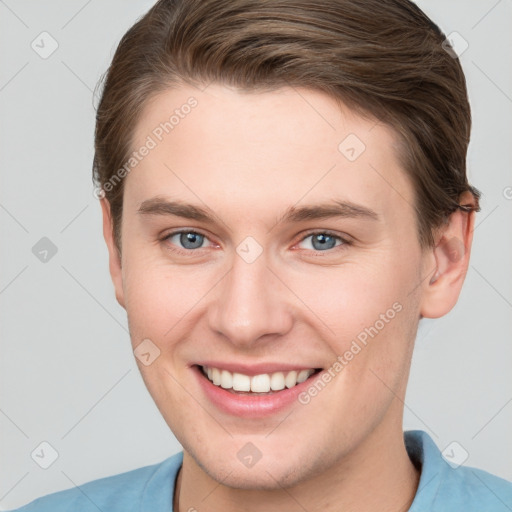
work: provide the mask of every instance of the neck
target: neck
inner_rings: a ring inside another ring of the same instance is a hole
[[[185,450],[183,464],[178,476],[174,499],[174,512],[182,512],[198,509],[205,505],[210,512],[234,512],[240,510],[248,512],[290,512],[302,509],[311,512],[332,512],[342,510],[346,512],[381,512],[385,511],[404,512],[408,510],[415,496],[419,481],[419,473],[410,460],[404,445],[401,417],[400,421],[390,425],[381,424],[375,429],[355,448],[341,460],[321,473],[292,487],[283,488],[276,482],[276,490],[251,490],[230,488],[215,481],[199,467]]]

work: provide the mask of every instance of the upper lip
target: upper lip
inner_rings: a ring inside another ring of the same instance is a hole
[[[222,361],[204,361],[195,363],[196,365],[230,371],[232,373],[240,373],[249,376],[253,376],[263,374],[271,374],[277,372],[287,372],[297,370],[319,369],[319,367],[313,366],[306,366],[301,364],[279,363],[268,362],[266,363],[248,364],[240,363],[230,363]]]

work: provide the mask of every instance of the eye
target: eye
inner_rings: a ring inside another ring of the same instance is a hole
[[[310,234],[303,238],[299,244],[300,245],[301,243],[306,245],[305,249],[312,249],[316,251],[326,252],[326,251],[342,245],[350,245],[350,242],[341,237],[328,232],[315,232]]]
[[[169,234],[164,237],[161,241],[169,241],[173,245],[179,246],[177,250],[181,248],[188,250],[200,249],[205,241],[209,242],[206,236],[194,231],[188,231],[184,230],[182,231],[177,231]]]
[[[186,253],[198,249],[202,249],[213,245],[205,235],[192,230],[181,230],[167,234],[162,238],[162,242],[169,243],[171,250],[178,252]],[[350,241],[338,235],[324,231],[312,232],[306,236],[297,244],[299,248],[321,252],[325,252],[338,247],[351,245]],[[206,241],[208,245],[203,245]]]

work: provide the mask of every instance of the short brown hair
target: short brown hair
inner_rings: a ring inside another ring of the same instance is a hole
[[[445,34],[410,0],[160,0],[126,32],[119,44],[107,73],[97,111],[93,179],[110,203],[116,245],[120,252],[124,180],[114,187],[105,187],[114,174],[124,165],[132,151],[134,128],[148,100],[158,93],[181,84],[190,84],[202,87],[214,81],[246,91],[269,91],[283,86],[306,87],[323,92],[361,113],[393,127],[400,141],[399,159],[414,186],[418,236],[422,247],[433,246],[433,234],[459,206],[459,195],[468,190],[474,195],[477,211],[480,192],[468,183],[466,172],[466,154],[470,136],[471,116],[464,75],[459,60],[443,46]]]

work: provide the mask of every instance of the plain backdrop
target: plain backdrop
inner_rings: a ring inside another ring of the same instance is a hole
[[[0,0],[0,170],[1,265],[0,270],[1,337],[0,381],[1,385],[0,424],[0,509],[14,508],[42,495],[162,460],[181,449],[146,391],[131,351],[125,312],[116,302],[108,270],[107,251],[102,237],[100,207],[93,194],[91,175],[95,110],[94,87],[107,68],[122,34],[153,5],[153,1],[95,0]],[[423,320],[418,334],[405,407],[404,429],[425,429],[442,450],[451,444],[468,453],[465,465],[477,466],[512,481],[512,91],[512,0],[423,0],[417,3],[460,45],[469,45],[460,58],[466,73],[475,124],[468,158],[470,179],[483,192],[482,211],[478,214],[471,264],[458,305],[446,316],[437,320]],[[36,463],[42,442],[48,442],[59,456],[47,470]],[[40,246],[48,250],[46,263],[37,256]]]

